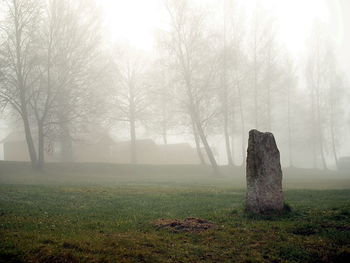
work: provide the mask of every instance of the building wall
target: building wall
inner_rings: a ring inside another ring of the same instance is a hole
[[[30,158],[27,146],[28,145],[24,142],[5,142],[3,145],[4,156],[4,160],[7,161],[30,162]],[[46,152],[45,157],[45,161],[48,162],[59,162],[58,158],[54,155],[48,154]]]
[[[190,148],[170,149],[166,149],[162,146],[155,145],[153,146],[144,146],[146,147],[138,146],[137,149],[137,163],[142,164],[199,164],[200,161],[194,149]],[[130,163],[131,157],[130,147],[119,147],[117,146],[113,148],[112,154],[112,158],[113,162],[118,163]]]
[[[73,156],[74,162],[78,162],[107,163],[112,163],[113,161],[110,149],[110,146],[106,145],[100,145],[88,144],[81,143],[77,144],[73,144]]]
[[[126,144],[117,144],[113,146],[106,143],[93,144],[81,143],[75,143],[73,146],[73,154],[74,162],[97,163],[115,163],[124,164],[131,163],[131,156],[130,145]],[[188,147],[170,148],[153,144],[137,145],[137,163],[142,164],[199,164],[200,162],[194,148]],[[9,161],[23,161],[27,162],[30,161],[26,143],[24,142],[4,142],[4,160]],[[45,162],[60,162],[60,153],[55,151],[54,154],[45,154]]]
[[[24,162],[29,161],[29,156],[27,148],[27,145],[23,142],[6,142],[3,144],[4,156],[4,160],[7,161],[19,161]]]

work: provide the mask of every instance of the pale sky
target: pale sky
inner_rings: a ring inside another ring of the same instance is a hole
[[[118,40],[127,41],[131,44],[143,49],[148,50],[152,49],[154,30],[160,27],[166,23],[165,21],[162,3],[162,0],[99,0],[103,5],[106,17],[107,28],[110,32],[112,40]]]
[[[106,20],[112,39],[120,39],[129,41],[130,43],[146,50],[151,48],[153,43],[153,33],[156,28],[163,28],[166,23],[166,14],[161,0],[99,0],[105,8]],[[256,1],[260,2],[261,5],[272,12],[280,24],[281,40],[293,51],[299,51],[304,45],[307,36],[314,19],[317,18],[324,20],[329,21],[330,15],[327,4],[327,0],[241,0],[241,1],[248,9],[253,10]],[[201,0],[205,4],[210,4],[210,7],[221,8],[224,0]]]
[[[350,35],[347,31],[350,26],[350,0],[235,0],[243,4],[248,10],[253,10],[256,2],[272,12],[279,24],[280,40],[283,45],[298,59],[302,59],[304,54],[304,49],[313,23],[315,19],[323,21],[330,26],[331,35],[334,41],[340,64],[345,74],[350,65]],[[154,33],[157,28],[166,28],[167,24],[167,15],[164,9],[163,0],[97,0],[103,7],[105,11],[106,25],[112,40],[119,40],[128,42],[138,48],[148,51],[152,50],[154,42]],[[223,1],[233,1],[231,0],[193,0],[203,5],[207,5],[212,9],[220,10],[223,6]]]

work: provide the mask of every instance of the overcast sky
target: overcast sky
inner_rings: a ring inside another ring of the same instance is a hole
[[[344,68],[349,68],[350,64],[350,52],[348,51],[350,44],[350,35],[348,32],[350,24],[350,0],[243,0],[238,0],[250,10],[252,10],[256,1],[272,12],[278,21],[280,26],[280,37],[283,44],[292,52],[297,56],[302,54],[312,24],[315,19],[320,19],[330,24],[331,28],[332,36],[335,42],[341,62]],[[151,50],[153,43],[153,36],[156,29],[166,27],[167,19],[162,0],[98,0],[103,5],[105,12],[107,25],[111,38],[115,40],[125,40],[138,47],[147,50]],[[200,0],[203,5],[207,5],[212,9],[220,9],[224,1],[231,1],[229,0]]]

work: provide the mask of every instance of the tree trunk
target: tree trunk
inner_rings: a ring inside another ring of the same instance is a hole
[[[235,135],[236,134],[232,133],[230,138],[231,142],[231,146],[230,144],[232,156],[235,156],[235,144],[234,139]],[[234,160],[234,158],[232,158],[232,166],[233,166],[235,165]]]
[[[130,160],[132,164],[136,164],[137,162],[137,154],[136,135],[136,116],[135,93],[133,79],[129,80],[129,101],[130,99],[129,111],[130,117],[129,115],[130,127],[130,141],[131,139],[130,146]]]
[[[316,145],[317,143],[315,133],[316,135],[316,122],[315,105],[315,99],[314,90],[312,90],[311,93],[312,114],[312,131],[311,135],[312,147],[313,168],[316,169],[317,167],[317,154]]]
[[[235,164],[234,161],[235,151],[236,153],[235,146],[235,142],[234,140],[235,136],[234,131],[232,128],[230,139],[230,146],[232,157],[232,166],[236,165]],[[233,111],[232,118],[232,126],[235,126],[235,115]]]
[[[60,126],[61,134],[60,139],[61,153],[60,151],[61,157],[61,161],[64,162],[73,162],[74,160],[72,143],[72,139],[70,133],[69,127],[67,123],[65,123],[65,121],[62,117],[62,121],[60,122]]]
[[[28,119],[27,114],[22,113],[22,117],[24,126],[26,140],[31,164],[33,168],[36,168],[37,164],[37,157],[35,148],[33,140],[29,123]],[[24,111],[25,113],[26,111],[26,110]],[[21,111],[23,112],[23,110]]]
[[[199,117],[195,117],[195,122],[197,129],[199,137],[200,137],[205,149],[207,155],[213,170],[214,174],[218,175],[219,174],[220,174],[217,163],[208,142],[202,126],[198,118]]]
[[[323,169],[327,169],[327,166],[324,153],[323,144],[323,137],[321,129],[321,125],[319,124],[318,130],[319,134],[319,145],[321,158],[322,164]]]
[[[222,61],[223,65],[222,74],[222,95],[223,105],[224,131],[225,145],[226,149],[227,161],[229,166],[233,166],[233,159],[231,150],[231,146],[229,132],[229,115],[228,108],[229,110],[228,103],[228,90],[226,78],[227,69],[226,52],[226,15],[225,13],[224,15],[224,34],[223,44],[224,42],[223,49],[223,56]],[[225,12],[226,10],[225,1],[224,4],[224,14]]]
[[[27,99],[27,92],[25,84],[25,80],[23,71],[23,67],[22,38],[23,33],[20,22],[20,18],[22,14],[20,8],[20,4],[14,1],[14,13],[13,15],[15,27],[15,38],[14,42],[16,49],[15,67],[18,87],[20,100],[21,110],[21,115],[23,122],[28,150],[31,163],[32,167],[35,168],[37,164],[37,157],[32,135],[29,120],[29,115],[27,107],[28,102]]]
[[[322,167],[323,169],[327,169],[327,166],[324,153],[323,142],[323,137],[321,121],[320,104],[319,85],[317,88],[317,95],[316,93],[317,99],[317,105],[316,103],[317,109],[317,121],[318,139],[319,147],[321,158],[322,163]]]
[[[44,147],[44,128],[42,123],[40,122],[38,122],[38,158],[37,169],[41,170],[42,169],[43,169],[45,159],[44,152],[45,152]]]
[[[289,166],[292,167],[293,167],[292,154],[292,143],[291,126],[291,100],[290,95],[291,97],[290,90],[290,86],[288,83],[287,92],[287,111],[288,117],[287,115],[288,121],[288,142],[289,160]]]
[[[331,133],[332,147],[333,154],[335,162],[336,167],[338,170],[338,158],[336,149],[335,140],[334,126],[332,125],[331,129]]]
[[[320,100],[320,84],[321,78],[320,63],[320,48],[318,43],[317,48],[317,57],[316,66],[317,74],[316,93],[316,107],[317,121],[318,139],[320,154],[321,155],[322,167],[323,169],[327,169],[327,166],[324,154],[323,143],[323,138],[321,120]]]
[[[332,101],[331,101],[331,105],[330,120],[331,132],[332,150],[336,167],[337,170],[338,168],[338,157],[336,149],[335,137],[334,124],[334,105]],[[332,100],[332,98],[330,99]]]
[[[195,126],[197,132],[200,139],[203,144],[208,158],[213,170],[214,175],[218,175],[220,174],[217,163],[208,142],[205,134],[196,108],[194,103],[194,99],[190,88],[189,82],[187,79],[187,93],[189,97],[190,106],[189,111],[190,109],[190,114]]]
[[[229,166],[233,166],[233,158],[231,150],[231,146],[229,133],[228,128],[229,130],[228,114],[227,110],[224,114],[224,132],[225,142],[227,157],[228,164]]]
[[[206,162],[203,155],[200,145],[200,139],[198,135],[197,130],[192,117],[191,116],[191,121],[193,133],[196,147],[197,154],[199,158],[200,162],[200,164],[205,165],[206,163]]]
[[[243,104],[242,100],[243,100],[242,96],[241,89],[239,81],[236,75],[236,82],[238,94],[239,102],[240,113],[241,129],[241,135],[242,159],[242,166],[244,166],[246,162],[246,153],[245,134],[245,124],[244,115]]]
[[[162,119],[163,117],[162,126],[162,132],[163,142],[166,146],[168,144],[167,133],[168,128],[166,116],[166,98],[163,98],[162,107]]]
[[[164,128],[163,131],[162,135],[163,139],[163,142],[166,146],[168,144],[167,133],[167,132]]]
[[[130,121],[130,139],[131,137],[130,152],[131,156],[130,156],[132,165],[137,163],[137,151],[136,138],[136,134],[135,121],[136,120],[132,119]]]
[[[220,174],[217,163],[210,147],[203,129],[201,121],[195,105],[195,100],[192,93],[190,77],[186,73],[185,75],[186,87],[186,91],[188,96],[189,102],[189,107],[190,115],[194,123],[197,132],[200,139],[204,146],[206,153],[215,175],[219,175]]]

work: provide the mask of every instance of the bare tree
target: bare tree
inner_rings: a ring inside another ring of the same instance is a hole
[[[284,75],[284,85],[286,86],[286,90],[287,104],[286,103],[287,111],[287,130],[288,150],[289,166],[293,167],[293,134],[293,130],[294,124],[292,121],[293,111],[292,102],[293,102],[295,98],[294,94],[294,90],[297,84],[296,74],[296,70],[292,60],[291,58],[287,58],[284,66],[285,70]]]
[[[136,130],[137,126],[137,122],[140,122],[146,118],[145,115],[150,106],[148,99],[149,84],[147,81],[147,61],[145,55],[141,52],[126,44],[124,47],[117,47],[116,50],[118,60],[115,60],[116,68],[115,86],[116,90],[116,104],[119,111],[117,121],[127,122],[129,124],[129,128],[131,143],[130,159],[133,164],[137,163],[137,146],[136,142],[137,138]]]
[[[100,96],[101,90],[108,72],[106,69],[108,62],[102,62],[103,57],[100,51],[100,30],[101,22],[98,16],[94,15],[97,11],[96,6],[92,1],[55,0],[51,0],[47,3],[43,28],[43,41],[44,45],[41,49],[45,50],[47,63],[42,68],[48,103],[43,104],[46,106],[40,108],[42,117],[40,122],[46,127],[46,136],[55,125],[58,129],[56,137],[60,138],[61,146],[62,161],[73,161],[73,156],[72,149],[73,129],[87,128],[89,120],[94,119],[94,116],[100,116],[103,109]],[[98,110],[94,109],[93,105],[99,105]]]
[[[223,126],[225,145],[228,163],[228,165],[233,166],[233,154],[232,156],[233,147],[231,148],[229,125],[230,114],[229,109],[229,92],[227,76],[228,70],[228,64],[227,29],[227,8],[228,6],[226,0],[223,3],[223,29],[222,50],[221,55],[222,53],[221,61],[222,65],[221,74],[221,83],[220,95],[222,107]]]
[[[158,45],[157,50],[158,55],[152,65],[151,73],[148,75],[150,86],[149,94],[150,108],[152,117],[144,123],[147,129],[151,130],[162,137],[163,144],[168,144],[168,136],[176,133],[176,127],[178,130],[181,126],[181,118],[182,116],[180,106],[180,101],[177,99],[176,88],[174,81],[175,77],[168,62],[168,57],[167,50],[160,45]],[[161,36],[159,36],[158,43],[161,44]]]
[[[321,159],[322,168],[325,169],[327,168],[324,146],[323,120],[322,107],[322,90],[324,87],[325,61],[325,38],[324,33],[321,29],[321,24],[317,23],[314,25],[312,38],[309,49],[309,54],[307,62],[306,73],[308,84],[310,88],[311,94],[311,109],[313,118],[312,121],[314,134],[312,135],[313,145],[314,167],[316,167],[317,157],[317,151]]]
[[[274,17],[269,14],[257,1],[251,23],[251,28],[249,54],[252,74],[251,81],[253,96],[253,126],[258,129],[262,127],[263,123],[267,123],[269,131],[271,127],[271,109],[272,105],[271,100],[271,86],[274,79],[274,66],[277,53],[274,51],[275,43],[275,22]],[[266,111],[267,118],[262,114]],[[263,110],[266,105],[267,110]],[[265,104],[263,100],[263,99],[265,99]],[[261,121],[265,119],[265,122]]]
[[[169,1],[165,4],[170,17],[171,25],[171,30],[169,33],[168,46],[173,57],[183,84],[185,95],[187,99],[187,107],[189,115],[194,125],[194,132],[197,132],[200,139],[204,146],[206,154],[215,173],[219,173],[217,163],[208,141],[203,124],[209,118],[204,118],[201,110],[205,110],[210,104],[203,105],[204,98],[208,99],[206,91],[211,76],[205,73],[214,73],[210,71],[202,71],[210,66],[207,59],[209,55],[206,42],[206,38],[204,34],[204,19],[203,14],[198,14],[190,7],[188,1]]]
[[[223,32],[220,36],[220,45],[219,49],[220,57],[219,61],[221,64],[219,67],[219,72],[221,72],[219,93],[220,101],[222,107],[223,125],[226,152],[229,165],[233,165],[234,149],[234,137],[237,136],[238,125],[234,123],[237,116],[240,120],[240,133],[242,144],[242,158],[244,164],[246,148],[245,147],[245,124],[243,94],[243,80],[248,76],[244,62],[246,59],[246,55],[242,47],[246,36],[245,31],[244,18],[242,8],[238,1],[230,0],[223,0]]]
[[[326,83],[326,89],[328,90],[325,95],[327,97],[326,104],[328,116],[328,121],[330,140],[330,147],[334,160],[335,167],[338,168],[338,140],[339,142],[338,134],[340,133],[339,128],[343,122],[341,122],[343,113],[344,106],[344,102],[346,97],[344,86],[344,77],[339,70],[334,52],[334,47],[329,43],[327,47],[325,62],[326,60],[326,74],[328,85]]]
[[[268,131],[272,131],[272,125],[273,119],[272,115],[273,109],[273,94],[274,88],[276,84],[280,84],[280,76],[281,72],[278,70],[279,66],[279,49],[276,38],[276,22],[272,19],[266,22],[264,30],[264,44],[261,51],[266,56],[263,56],[263,78],[262,82],[265,90],[265,94],[266,116],[266,127]]]
[[[1,80],[2,83],[0,93],[1,98],[8,104],[18,113],[22,120],[31,163],[33,167],[37,167],[37,154],[32,133],[30,118],[31,118],[30,105],[33,96],[37,96],[33,87],[38,84],[39,77],[35,69],[38,63],[38,53],[37,49],[38,41],[38,32],[42,7],[39,1],[29,0],[7,0],[2,2],[5,12],[5,19],[1,24],[1,52],[0,50]]]

